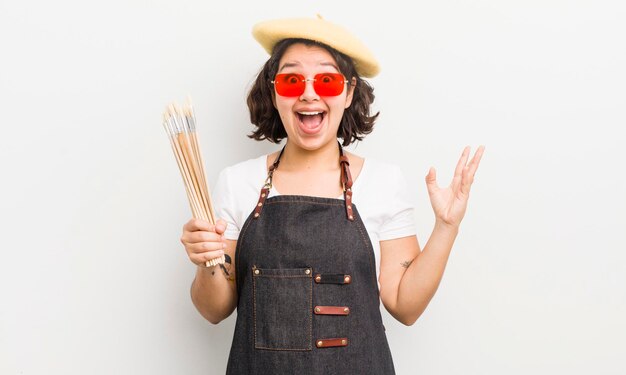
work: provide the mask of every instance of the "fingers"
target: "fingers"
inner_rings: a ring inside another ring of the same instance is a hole
[[[473,177],[475,173],[478,168],[480,161],[484,152],[485,146],[481,145],[477,150],[469,165],[469,172],[472,177]]]
[[[208,221],[200,219],[192,218],[183,226],[183,230],[186,231],[192,232],[201,230],[206,231],[214,231],[213,225],[211,225]]]
[[[223,240],[224,236],[215,232],[201,231],[197,231],[193,232],[185,232],[181,238],[181,242],[184,244],[189,244],[203,242],[218,242]]]
[[[466,166],[470,151],[470,146],[466,146],[464,149],[455,169],[454,176],[454,177],[458,176],[461,177],[463,169]]]
[[[467,166],[463,168],[462,177],[462,182],[460,186],[460,191],[463,196],[467,197],[469,194],[471,185],[473,182],[473,176],[469,174],[469,167]]]
[[[471,185],[473,184],[475,173],[479,165],[481,159],[485,148],[482,144],[477,150],[469,164],[463,168],[462,175],[462,182],[460,186],[460,191],[464,196],[468,196],[470,191]]]
[[[189,259],[194,263],[198,265],[204,265],[206,261],[222,256],[226,247],[226,243],[222,241],[216,242],[206,242],[190,243],[185,245],[185,249],[187,252]]]
[[[466,146],[463,150],[462,154],[456,166],[451,184],[450,186],[453,191],[457,191],[462,181],[462,174],[468,160],[470,152],[470,147]]]
[[[189,244],[185,246],[189,254],[199,254],[212,251],[221,250],[226,249],[226,243],[221,241],[217,242],[201,242],[197,243]]]
[[[206,231],[213,232],[217,232],[222,235],[226,230],[227,224],[224,220],[221,219],[217,220],[216,225],[213,225],[209,222],[205,220],[200,219],[192,218],[183,226],[183,232]]]
[[[205,266],[206,262],[212,259],[214,259],[220,257],[224,254],[224,250],[216,250],[218,251],[214,251],[199,253],[193,253],[189,255],[190,260],[195,264],[201,266]]]
[[[183,227],[183,234],[180,239],[191,261],[198,265],[204,265],[209,260],[222,256],[226,247],[226,242],[223,234],[227,225],[225,221],[219,219],[215,226],[211,224],[207,221],[199,219],[190,219]]]

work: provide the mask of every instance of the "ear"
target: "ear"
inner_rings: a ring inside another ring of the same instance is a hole
[[[348,90],[346,98],[345,109],[349,108],[353,99],[354,93],[356,86],[357,81],[355,77],[352,77],[351,80],[349,87],[348,85]]]
[[[274,90],[272,90],[271,95],[273,105],[276,110],[279,108],[277,108],[276,99],[276,94]]]

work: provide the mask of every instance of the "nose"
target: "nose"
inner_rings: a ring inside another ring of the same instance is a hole
[[[313,84],[314,83],[314,79],[305,79],[305,88],[303,93],[300,97],[301,102],[302,101],[314,101],[319,100],[319,95],[315,92]]]

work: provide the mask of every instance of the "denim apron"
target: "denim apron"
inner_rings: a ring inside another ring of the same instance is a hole
[[[244,224],[239,236],[235,255],[238,298],[236,325],[226,375],[305,374],[395,374],[391,355],[382,322],[373,248],[356,206],[352,202],[352,183],[348,160],[339,144],[342,185],[344,189],[344,199],[338,199],[293,195],[284,195],[268,198],[273,172],[278,166],[283,149],[269,170],[267,179],[255,208]]]

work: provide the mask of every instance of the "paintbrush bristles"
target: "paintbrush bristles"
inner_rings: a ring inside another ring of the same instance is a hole
[[[172,148],[183,179],[193,217],[205,220],[214,225],[216,222],[209,189],[206,180],[202,156],[195,131],[196,127],[195,115],[191,103],[191,98],[187,97],[186,103],[182,108],[175,102],[168,105],[163,115],[163,125],[169,137]],[[226,262],[223,255],[205,262],[207,267],[213,266]]]
[[[224,264],[225,262],[225,257],[223,254],[222,256],[215,258],[212,259],[206,262],[206,266],[208,267],[215,266],[219,264]]]

